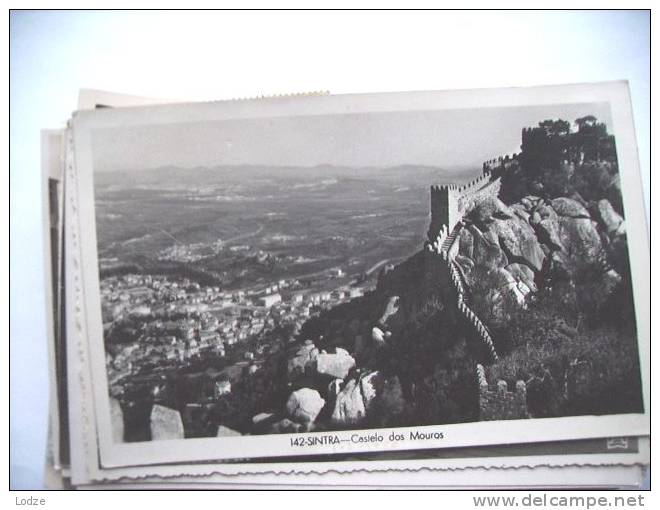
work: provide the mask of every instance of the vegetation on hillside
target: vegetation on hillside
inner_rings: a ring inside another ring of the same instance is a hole
[[[625,232],[608,232],[602,223],[598,227],[603,246],[601,257],[596,259],[568,252],[562,259],[562,272],[548,266],[536,277],[540,289],[528,300],[525,308],[513,307],[509,312],[510,320],[496,331],[501,361],[489,369],[491,379],[524,380],[528,385],[528,405],[533,416],[562,416],[566,415],[638,412],[643,410],[635,318]],[[541,122],[538,127],[524,132],[522,150],[515,163],[503,177],[502,197],[509,205],[528,194],[546,198],[571,197],[586,207],[594,218],[598,218],[598,207],[607,200],[619,215],[623,216],[614,138],[593,116],[576,120],[577,130],[571,133],[569,123],[561,120]],[[578,380],[580,387],[570,388],[572,378]]]

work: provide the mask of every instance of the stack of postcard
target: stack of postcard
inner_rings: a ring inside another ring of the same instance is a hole
[[[86,91],[66,128],[42,133],[52,397],[47,473],[50,486],[83,488],[266,487],[637,487],[649,462],[650,248],[628,86],[626,82],[546,87],[347,95],[314,94],[203,103],[175,103]]]

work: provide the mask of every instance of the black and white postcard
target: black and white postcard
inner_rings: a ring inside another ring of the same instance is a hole
[[[108,468],[187,462],[298,457],[419,451],[445,448],[649,435],[649,248],[627,84],[613,83],[512,89],[298,97],[248,101],[152,106],[77,112],[70,126],[66,209],[71,264],[66,270],[72,297],[67,309],[70,360],[81,366],[83,386],[69,385],[85,409],[72,409],[73,430],[97,430],[99,465]]]

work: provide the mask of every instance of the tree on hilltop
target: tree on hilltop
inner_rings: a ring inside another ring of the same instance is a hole
[[[539,123],[539,127],[545,131],[548,136],[560,136],[568,134],[570,131],[570,122],[560,119],[556,120],[545,120]]]
[[[582,117],[575,120],[575,124],[578,126],[578,130],[581,131],[585,128],[593,127],[597,122],[597,118],[591,114],[586,116]]]

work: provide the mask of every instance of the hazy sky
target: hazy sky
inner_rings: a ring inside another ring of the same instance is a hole
[[[588,114],[594,115],[611,129],[609,105],[602,103],[585,104],[468,109],[435,111],[287,117],[149,126],[138,126],[95,131],[93,141],[95,171],[134,170],[171,166],[186,168],[201,166],[210,167],[225,165],[256,164],[279,166],[313,166],[321,164],[356,167],[367,166],[387,167],[404,164],[425,165],[447,168],[480,166],[484,160],[519,150],[522,127],[537,125],[540,120],[560,118],[571,121]]]

